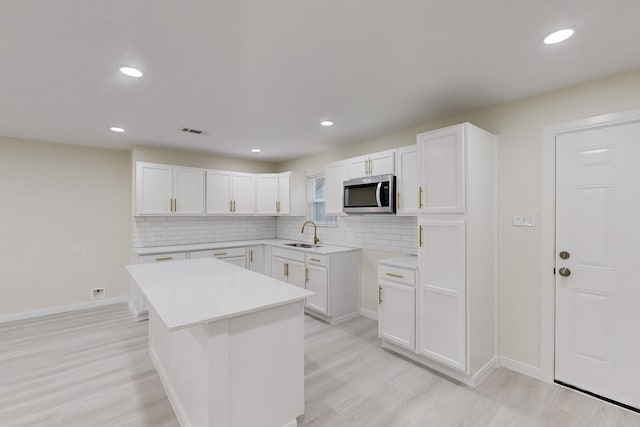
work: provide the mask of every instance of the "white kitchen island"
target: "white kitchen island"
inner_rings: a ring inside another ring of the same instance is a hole
[[[127,270],[150,304],[149,347],[151,356],[179,422],[184,427],[268,427],[297,426],[296,417],[304,413],[304,300],[311,292],[213,258],[160,263],[129,265]]]

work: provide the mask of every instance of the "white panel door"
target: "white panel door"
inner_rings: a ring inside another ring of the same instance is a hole
[[[206,213],[211,215],[220,214],[232,214],[232,207],[231,203],[232,199],[232,173],[225,171],[208,170],[206,173]]]
[[[287,265],[288,283],[305,289],[306,279],[306,270],[305,263],[297,261],[287,260]]]
[[[256,213],[264,215],[277,215],[278,188],[279,178],[278,174],[261,174],[257,176],[256,183]]]
[[[155,164],[136,162],[136,215],[172,215],[171,209],[173,194],[172,167],[168,165]]]
[[[234,214],[242,214],[251,215],[256,213],[256,178],[254,174],[242,173],[233,173],[232,178],[232,193],[234,208]]]
[[[640,340],[637,335],[640,322],[640,288],[637,268],[640,263],[640,192],[637,187],[640,182],[640,123],[588,130],[559,136],[556,140],[556,345],[555,376],[556,380],[640,409]]]
[[[346,165],[345,161],[331,163],[326,165],[325,172],[325,211],[326,215],[344,215],[343,210],[343,183],[346,178]]]
[[[174,214],[191,215],[203,215],[205,202],[204,179],[204,170],[192,168],[182,168],[174,167],[173,172],[173,183],[175,203],[174,208]]]
[[[418,224],[422,227],[422,246],[418,247],[419,272],[419,333],[418,352],[453,368],[467,372],[466,349],[466,277],[465,246],[465,221],[419,220]]]
[[[422,206],[419,211],[426,214],[437,213],[465,213],[465,166],[466,162],[465,141],[465,125],[462,124],[423,134],[417,136],[419,155],[419,168],[422,173],[420,184],[422,191]]]
[[[306,266],[308,270],[307,275],[308,279],[306,283],[306,289],[316,294],[306,299],[306,307],[307,307],[324,314],[328,314],[328,271],[327,267],[310,264]]]
[[[368,156],[369,160],[369,175],[378,175],[395,174],[395,160],[396,150],[388,150],[386,151],[372,154]]]
[[[411,350],[415,350],[415,290],[413,286],[402,285],[384,281],[379,282],[379,299],[378,316],[379,336],[384,339]]]
[[[291,198],[291,172],[287,172],[279,174],[278,179],[278,198],[277,196],[278,204],[278,214],[283,215],[289,215],[291,212],[290,202]]]
[[[417,214],[418,202],[418,189],[419,185],[418,172],[418,164],[417,145],[399,148],[397,153],[396,184],[397,188],[396,195],[397,215],[407,215],[414,216]]]

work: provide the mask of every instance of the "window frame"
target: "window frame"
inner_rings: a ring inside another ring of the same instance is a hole
[[[324,197],[321,199],[315,199],[316,191],[316,180],[319,178],[325,178],[325,173],[319,173],[321,174],[308,175],[308,219],[315,222],[318,227],[338,227],[337,216],[325,215],[326,218],[334,218],[329,221],[319,221],[314,218],[314,204],[321,203],[325,204],[326,199]],[[326,179],[325,184],[326,186]]]

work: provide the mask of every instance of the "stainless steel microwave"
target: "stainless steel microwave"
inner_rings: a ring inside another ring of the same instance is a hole
[[[352,179],[344,182],[343,193],[343,204],[344,212],[348,214],[391,214],[395,213],[395,175],[381,175],[362,178]]]

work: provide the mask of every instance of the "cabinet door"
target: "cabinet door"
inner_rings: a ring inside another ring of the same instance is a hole
[[[173,194],[172,167],[168,165],[155,164],[136,162],[136,215],[172,215],[171,209]]]
[[[234,214],[242,214],[251,215],[256,213],[256,179],[254,174],[238,173],[233,173],[232,178],[232,196],[234,203]]]
[[[345,161],[331,163],[326,165],[325,174],[325,215],[343,215],[343,183],[345,179],[346,165]]]
[[[264,256],[264,246],[255,246],[248,249],[248,264],[250,270],[258,273],[265,274]]]
[[[314,310],[326,315],[328,315],[328,271],[327,267],[310,264],[307,265],[307,278],[306,289],[316,294],[306,299],[306,307]]]
[[[419,346],[417,352],[466,373],[466,281],[465,240],[465,221],[418,220],[418,224],[422,229],[422,245],[418,249],[419,271],[418,304]]]
[[[396,150],[388,150],[386,151],[372,154],[368,156],[369,160],[369,175],[378,175],[395,174],[395,158]]]
[[[205,196],[204,187],[204,172],[202,169],[188,168],[182,168],[174,167],[173,172],[173,182],[175,205],[174,214],[191,215],[204,215]]]
[[[231,204],[232,198],[232,172],[209,170],[206,173],[206,213],[213,215],[225,214],[227,215],[232,213],[232,208]]]
[[[440,130],[417,135],[419,154],[419,168],[422,173],[420,184],[422,191],[422,206],[419,213],[465,213],[465,179],[466,175],[465,124],[449,127]]]
[[[160,262],[180,260],[186,260],[187,256],[186,252],[176,252],[172,253],[168,253],[147,255],[142,255],[138,256],[137,261],[138,264],[143,264],[156,262]]]
[[[396,184],[397,190],[396,195],[397,215],[415,216],[417,214],[418,200],[418,164],[417,145],[407,147],[399,148],[397,152]]]
[[[379,330],[379,336],[384,339],[411,350],[415,350],[415,290],[413,286],[392,283],[387,281],[381,281],[379,284],[379,308],[378,306],[379,318],[378,322]]]
[[[277,213],[278,190],[279,176],[276,174],[259,174],[256,179],[256,213],[260,215],[276,215]]]
[[[306,277],[306,271],[304,262],[295,261],[291,260],[287,260],[288,283],[305,289]]]
[[[347,179],[359,178],[369,176],[369,163],[368,165],[369,157],[367,156],[362,156],[346,160],[347,164]]]
[[[289,215],[291,212],[291,207],[290,203],[291,197],[291,172],[287,172],[279,174],[278,179],[278,208],[279,206],[278,214],[283,215]]]
[[[282,281],[287,283],[288,280],[286,272],[286,268],[287,260],[279,257],[273,256],[271,259],[271,277]]]

